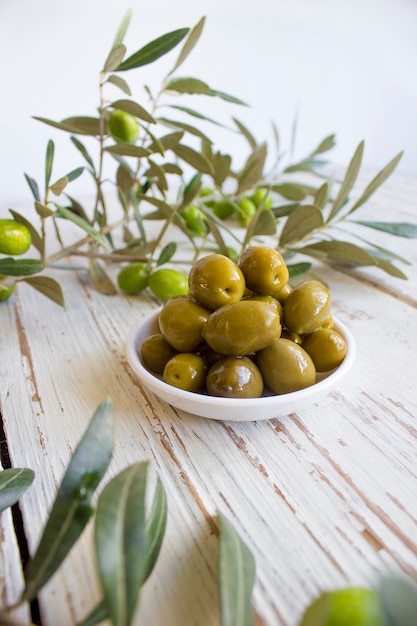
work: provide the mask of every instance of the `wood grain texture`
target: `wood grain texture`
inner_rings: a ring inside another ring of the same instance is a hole
[[[258,567],[254,601],[259,623],[269,626],[296,626],[305,606],[322,590],[350,584],[375,584],[382,573],[405,572],[417,580],[417,406],[416,375],[417,315],[417,247],[414,240],[390,237],[373,231],[371,236],[412,261],[407,282],[394,279],[373,268],[349,273],[319,266],[315,268],[330,286],[336,316],[348,325],[357,342],[357,358],[353,370],[329,396],[301,412],[265,422],[237,423],[206,420],[172,409],[141,386],[128,366],[123,350],[128,331],[159,304],[152,298],[105,297],[92,290],[83,271],[65,272],[66,312],[21,283],[13,299],[1,304],[0,354],[1,406],[12,465],[30,467],[36,471],[36,481],[20,502],[30,551],[35,549],[60,479],[76,445],[97,405],[108,395],[113,399],[117,416],[115,452],[109,476],[135,461],[151,459],[151,472],[158,472],[168,493],[168,527],[157,566],[143,590],[136,624],[143,626],[219,626],[217,581],[218,530],[215,515],[219,509],[231,520],[253,553]],[[91,525],[62,567],[39,596],[44,626],[72,626],[84,617],[100,597],[92,549]],[[361,212],[361,218],[416,221],[417,181],[393,176]],[[2,561],[2,598],[12,598],[22,583],[9,529],[0,545],[13,567]],[[10,525],[3,513],[0,523]]]

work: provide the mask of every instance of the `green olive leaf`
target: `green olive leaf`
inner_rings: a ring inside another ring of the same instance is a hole
[[[354,211],[367,201],[370,197],[392,173],[395,169],[403,154],[401,151],[397,156],[392,159],[383,170],[380,171],[367,187],[359,199],[355,203],[350,210],[349,214]]]
[[[400,279],[407,280],[407,276],[398,268],[386,259],[377,257],[376,260],[376,265],[381,269],[388,274],[392,276]]]
[[[59,283],[55,280],[47,276],[34,276],[21,279],[21,281],[26,283],[60,306],[65,309],[65,301],[63,292],[61,287]]]
[[[261,180],[263,176],[263,171],[267,154],[267,145],[264,143],[259,146],[249,155],[243,168],[237,177],[238,181],[237,194],[240,194],[248,190]]]
[[[112,74],[107,78],[106,82],[114,85],[120,89],[122,91],[128,95],[131,96],[132,94],[131,90],[127,82],[121,77],[117,75],[113,74]]]
[[[94,286],[98,292],[104,295],[114,295],[117,291],[115,286],[113,282],[110,278],[107,273],[99,262],[93,258],[89,258],[89,272],[91,280]]]
[[[78,167],[66,174],[66,178],[68,179],[68,182],[71,182],[75,180],[80,176],[81,176],[84,171],[85,168],[83,167]]]
[[[300,201],[304,200],[307,195],[307,191],[305,186],[295,183],[286,182],[272,185],[270,186],[271,190],[277,193],[286,199],[296,201]]]
[[[52,185],[49,187],[52,192],[57,196],[61,195],[62,192],[68,184],[69,180],[67,176],[64,176],[58,180]]]
[[[26,584],[21,600],[33,599],[39,590],[44,586],[60,565],[81,534],[92,514],[91,501],[94,492],[108,468],[112,455],[114,431],[114,410],[110,399],[105,399],[97,408],[85,432],[75,450],[64,475],[35,554],[29,562],[26,572]]]
[[[71,221],[78,226],[99,243],[105,247],[108,247],[108,243],[105,237],[101,233],[96,230],[87,222],[81,217],[69,209],[65,207],[59,205],[55,203],[56,209],[55,213],[55,217],[57,217],[70,220]]]
[[[43,261],[36,259],[30,259],[26,258],[22,259],[15,259],[12,257],[0,258],[0,273],[9,276],[27,276],[39,273],[44,269],[44,265]]]
[[[168,104],[169,108],[173,109],[178,110],[198,119],[206,121],[223,128],[227,128],[227,126],[201,113],[191,108],[179,105]]]
[[[210,90],[209,85],[203,81],[192,77],[178,77],[171,79],[164,84],[164,91],[170,91],[178,93],[195,94],[207,94]]]
[[[249,106],[247,103],[236,97],[232,95],[226,93],[222,91],[210,89],[210,90],[207,95],[214,97],[217,97],[228,102],[244,106]]]
[[[36,181],[28,175],[25,173],[24,175],[27,182],[30,188],[35,200],[36,201],[40,202],[41,200],[40,194],[39,192],[39,188]]]
[[[84,145],[77,137],[73,136],[71,136],[71,140],[76,147],[90,166],[91,170],[94,174],[96,171],[95,166],[92,158]]]
[[[109,54],[104,64],[103,71],[107,73],[111,72],[117,68],[123,60],[126,53],[126,49],[125,45],[121,44],[111,49]]]
[[[191,203],[198,194],[201,188],[202,184],[202,176],[199,172],[195,174],[184,188],[182,196],[182,201],[179,206],[179,210]]]
[[[149,149],[134,145],[123,143],[119,143],[107,147],[104,149],[108,152],[115,155],[128,156],[140,158],[145,157],[150,155],[151,153]]]
[[[350,242],[332,240],[334,241],[321,241],[301,248],[297,248],[297,251],[310,256],[316,256],[317,258],[328,259],[339,263],[356,265],[357,266],[371,266],[377,264],[375,257],[362,248]]]
[[[222,626],[254,626],[255,622],[252,606],[252,592],[255,580],[255,562],[252,554],[231,523],[222,513],[216,512],[220,527],[220,535],[218,565],[219,586],[221,607],[221,620]]]
[[[385,575],[379,582],[378,588],[382,606],[390,624],[400,626],[413,626],[417,612],[417,588],[415,583],[410,577],[401,576]]]
[[[104,601],[102,601],[97,605],[95,606],[85,619],[81,622],[76,625],[78,626],[94,626],[100,623],[108,618],[108,612]]]
[[[255,139],[251,133],[243,123],[237,119],[238,118],[232,117],[233,120],[240,132],[245,138],[248,142],[252,150],[253,150],[257,147],[257,143]]]
[[[255,227],[253,231],[253,236],[273,236],[276,232],[276,220],[271,210],[262,210],[257,214],[257,218],[255,223]]]
[[[231,156],[224,154],[219,153],[221,152],[216,152],[212,158],[212,163],[214,170],[213,179],[216,185],[220,186],[223,184],[227,177],[231,175],[231,165],[232,161]]]
[[[120,99],[111,103],[109,106],[115,109],[118,109],[128,113],[140,119],[149,123],[156,123],[156,122],[152,115],[136,102],[131,100],[125,99]]]
[[[351,220],[347,220],[354,223],[391,234],[392,235],[398,236],[406,238],[417,238],[417,225],[412,223],[398,222],[387,222],[371,221]]]
[[[161,165],[166,174],[182,175],[183,171],[177,164],[173,163],[165,163]]]
[[[123,471],[110,481],[103,490],[98,501],[95,522],[95,544],[98,568],[104,595],[104,601],[113,626],[131,626],[138,601],[140,589],[145,577],[147,549],[145,503],[148,463],[136,463]]]
[[[293,210],[289,215],[283,227],[279,241],[279,246],[284,246],[291,242],[298,241],[314,230],[323,226],[323,215],[319,208],[313,205],[300,205]]]
[[[312,263],[306,262],[301,262],[292,264],[287,263],[287,265],[289,272],[289,278],[291,279],[303,274],[307,272],[311,269],[312,265]]]
[[[17,212],[9,208],[9,210],[14,219],[28,228],[31,234],[32,243],[38,251],[42,254],[44,247],[43,240],[35,228],[24,216]]]
[[[172,148],[173,152],[181,159],[193,167],[198,171],[209,175],[213,174],[213,168],[211,164],[206,157],[192,148],[186,145],[182,144],[178,144]]]
[[[61,121],[60,123],[49,119],[37,116],[33,116],[33,119],[35,119],[53,127],[59,129],[72,133],[77,134],[92,135],[96,136],[100,135],[100,121],[98,118],[86,117],[71,117]]]
[[[362,160],[364,148],[364,141],[361,141],[355,152],[355,153],[350,162],[343,181],[338,193],[334,201],[327,221],[330,222],[338,213],[342,207],[345,201],[357,178],[360,168]]]
[[[185,123],[180,121],[176,121],[167,119],[167,118],[160,117],[156,120],[160,123],[168,127],[179,129],[201,138],[207,141],[211,142],[211,140],[200,130],[191,125]]]
[[[174,242],[169,242],[163,249],[160,254],[158,259],[157,260],[157,266],[160,266],[170,261],[171,259],[175,254],[177,250],[177,244]]]
[[[157,147],[159,144],[163,146],[164,151],[172,148],[179,144],[184,135],[184,131],[175,131],[177,132],[170,133],[159,138],[158,139],[158,144],[153,142],[148,148],[153,151],[157,151]]]
[[[205,17],[202,17],[189,33],[187,38],[183,46],[179,56],[174,66],[167,76],[169,76],[183,63],[197,43],[202,33],[204,27],[205,21]]]
[[[54,142],[51,140],[49,140],[47,146],[45,161],[45,190],[47,190],[49,185],[52,169],[54,154]]]
[[[182,41],[189,31],[189,28],[182,28],[163,35],[149,43],[120,64],[114,71],[124,71],[139,67],[153,62],[170,51]]]
[[[40,202],[35,202],[34,205],[37,213],[41,218],[45,218],[49,217],[54,214],[54,212],[51,208],[44,204]]]
[[[328,200],[329,188],[329,184],[326,182],[318,188],[314,197],[314,202],[312,203],[320,209],[324,209],[326,205]]]
[[[168,190],[168,184],[166,179],[164,169],[155,162],[152,159],[148,158],[149,168],[144,172],[144,176],[158,180],[158,188],[162,191]]]
[[[335,134],[331,134],[324,139],[322,141],[316,149],[312,152],[311,152],[310,156],[312,156],[323,153],[327,151],[328,151],[334,147],[336,143],[335,140]]]
[[[69,200],[71,204],[71,211],[79,216],[88,223],[89,219],[83,207],[76,199],[71,196],[67,194],[66,195],[66,196]]]
[[[31,469],[25,468],[7,468],[0,472],[0,512],[15,504],[31,485],[34,479],[35,475]]]
[[[116,33],[112,46],[112,50],[116,48],[122,44],[130,22],[132,13],[131,8],[125,13]]]

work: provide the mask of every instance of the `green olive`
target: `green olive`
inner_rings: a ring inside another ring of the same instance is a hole
[[[328,288],[318,281],[314,280],[310,280],[302,283],[295,287],[285,300],[284,309],[284,322],[286,327],[290,330],[300,335],[311,333],[318,329],[330,314],[331,304],[330,294]]]
[[[281,335],[280,316],[274,304],[253,300],[242,300],[235,303],[221,307],[212,314],[202,330],[202,335],[206,342],[214,351],[231,356],[237,356],[246,355],[266,347]]]
[[[244,250],[239,259],[238,264],[244,275],[247,287],[254,292],[261,295],[272,295],[280,291],[288,282],[289,274],[286,264],[282,256],[276,249],[266,246],[250,246]]]
[[[159,316],[159,324],[160,330],[167,342],[180,352],[194,352],[198,346],[202,343],[202,329],[209,318],[210,314],[207,310],[186,296],[178,296],[167,301],[163,307]]]
[[[204,390],[205,386],[206,372],[206,368],[204,360],[201,356],[193,353],[179,353],[170,359],[165,366],[163,374],[163,379],[166,383],[187,391],[196,392],[200,392]]]
[[[173,297],[180,295],[184,295],[188,293],[188,277],[183,273],[177,270],[168,268],[161,268],[156,270],[149,276],[148,285],[154,295],[161,300],[166,301]]]
[[[0,302],[5,301],[11,297],[15,289],[15,283],[11,283],[13,284],[6,285],[0,284]]]
[[[273,205],[273,200],[267,189],[262,188],[258,188],[250,197],[250,198],[257,208],[262,204],[262,208],[265,210],[271,209]]]
[[[206,382],[207,389],[210,395],[229,398],[252,398],[261,397],[263,390],[263,381],[261,373],[255,363],[249,357],[230,357],[220,360],[211,367],[207,375]]]
[[[314,363],[317,371],[324,372],[334,369],[339,366],[344,359],[347,351],[347,347],[345,339],[336,331],[330,328],[321,328],[309,335],[303,341],[302,346],[310,356]]]
[[[119,286],[122,290],[130,295],[134,295],[139,293],[147,287],[149,276],[149,269],[146,263],[140,262],[132,263],[122,268],[117,275],[117,281]]]
[[[257,208],[255,204],[252,200],[247,197],[244,197],[238,201],[236,211],[236,217],[238,221],[241,226],[245,227],[249,224],[256,212]]]
[[[208,309],[214,310],[224,305],[240,301],[245,289],[245,282],[243,274],[237,264],[224,255],[213,253],[201,258],[194,263],[189,274],[189,291],[190,297]]]
[[[273,297],[277,299],[282,305],[284,305],[288,297],[293,290],[293,289],[289,283],[287,283],[278,291],[273,294]]]
[[[253,295],[245,296],[245,300],[252,300],[264,302],[272,304],[276,308],[278,313],[279,313],[281,319],[283,315],[283,307],[279,301],[275,298],[272,296]]]
[[[142,342],[140,350],[141,358],[144,366],[152,372],[159,375],[162,375],[166,364],[177,352],[165,339],[161,332],[148,337]]]
[[[300,346],[289,339],[279,338],[269,346],[257,353],[257,357],[256,361],[265,382],[275,393],[282,394],[297,391],[310,386],[316,382],[316,370],[313,361],[307,352]]]
[[[203,213],[199,207],[195,205],[190,205],[181,210],[181,216],[184,220],[187,227],[191,232],[198,235],[203,236],[207,233],[207,223],[204,217]]]
[[[285,328],[284,328],[281,334],[281,338],[285,338],[290,340],[297,344],[302,345],[303,338],[299,335]]]
[[[135,117],[127,112],[116,109],[114,109],[109,114],[107,122],[107,127],[110,134],[117,143],[122,143],[135,144],[139,135],[139,125]]]
[[[210,205],[210,207],[215,216],[223,220],[228,218],[233,214],[235,209],[233,204],[229,201],[225,200],[221,200],[217,201],[213,201]]]

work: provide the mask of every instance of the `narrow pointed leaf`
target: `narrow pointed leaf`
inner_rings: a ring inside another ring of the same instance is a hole
[[[32,241],[32,243],[38,251],[42,254],[44,246],[43,245],[43,241],[41,237],[35,228],[24,216],[17,212],[9,208],[10,213],[11,213],[15,220],[24,225],[30,230]]]
[[[388,163],[386,167],[381,170],[366,188],[362,195],[355,203],[350,210],[349,213],[351,213],[365,203],[369,198],[385,181],[392,173],[395,169],[403,154],[403,152],[401,152]]]
[[[406,238],[417,238],[417,224],[400,222],[389,222],[367,221],[356,221],[352,220],[352,222],[357,224],[388,233],[392,235],[398,236]]]
[[[67,198],[68,198],[71,204],[71,207],[72,211],[78,215],[88,223],[89,219],[82,205],[74,198],[67,194]]]
[[[238,104],[244,106],[249,106],[247,103],[238,98],[234,96],[221,91],[217,90],[210,89],[210,90],[207,95],[214,97],[217,97],[231,103]]]
[[[224,154],[219,153],[221,152],[216,152],[213,156],[212,162],[214,169],[214,173],[213,178],[216,185],[220,186],[223,184],[227,177],[231,175],[231,165],[232,161],[231,156]]]
[[[15,504],[18,500],[25,492],[29,488],[33,481],[35,476],[34,472],[30,469],[26,468],[11,468],[0,471],[0,512]]]
[[[189,31],[189,28],[182,28],[163,35],[146,45],[120,64],[116,69],[116,71],[125,71],[151,63],[167,53],[182,41]]]
[[[116,48],[123,43],[124,38],[126,33],[131,19],[132,12],[131,8],[125,13],[116,33],[112,46],[112,50]]]
[[[172,148],[176,155],[190,165],[196,169],[197,171],[211,175],[213,172],[212,166],[208,160],[201,154],[196,151],[192,148],[183,144],[179,144]]]
[[[95,172],[95,168],[93,160],[83,143],[76,137],[72,135],[71,140],[76,147],[80,152],[89,165],[90,165],[92,172]]]
[[[218,512],[218,518],[220,526],[220,541],[218,565],[221,609],[221,620],[222,626],[254,626],[255,622],[252,606],[252,592],[255,580],[255,562],[252,554],[233,526],[224,515]]]
[[[123,143],[119,143],[106,147],[105,150],[110,153],[116,155],[124,156],[128,156],[140,158],[148,156],[151,154],[150,150],[134,145]]]
[[[95,543],[98,568],[104,594],[105,605],[114,626],[130,626],[134,616],[145,571],[147,551],[145,501],[148,463],[136,463],[123,471],[110,481],[101,494],[97,506],[95,525]]]
[[[102,601],[97,605],[95,606],[85,619],[81,622],[76,625],[78,626],[94,626],[100,623],[108,618],[108,612],[104,601]]]
[[[174,242],[170,242],[165,246],[161,252],[157,261],[157,266],[160,266],[170,261],[173,256],[175,255],[177,248],[177,244]]]
[[[180,207],[181,208],[190,204],[195,197],[196,197],[200,190],[202,185],[202,177],[201,173],[195,174],[184,188],[183,193],[183,198]]]
[[[227,128],[225,125],[191,108],[179,105],[174,105],[170,104],[169,107],[173,109],[178,110],[198,119],[206,121],[223,128]]]
[[[355,182],[360,169],[364,148],[364,141],[362,141],[356,150],[354,155],[351,160],[341,186],[332,206],[328,219],[329,222],[338,214]]]
[[[78,134],[82,134],[96,136],[100,135],[100,122],[99,118],[89,117],[86,116],[82,117],[73,117],[67,118],[62,121],[62,124],[70,128],[73,127],[75,132]]]
[[[271,190],[279,194],[286,199],[296,201],[300,201],[304,200],[307,195],[306,188],[302,185],[294,183],[285,182],[277,184],[271,186]]]
[[[253,232],[253,236],[273,236],[276,232],[276,220],[273,214],[269,209],[260,211],[256,220],[255,227]]]
[[[167,518],[167,500],[165,490],[159,477],[157,477],[157,481],[154,496],[150,513],[146,521],[146,556],[143,576],[144,583],[151,573],[155,565],[160,552],[166,528]]]
[[[197,43],[202,33],[204,27],[205,21],[205,17],[202,17],[189,33],[177,60],[173,68],[168,75],[170,75],[183,63]]]
[[[120,89],[122,91],[128,95],[131,96],[132,94],[131,90],[127,82],[121,77],[117,75],[113,74],[112,74],[107,78],[106,82],[114,85]]]
[[[299,262],[301,263],[287,264],[287,265],[289,272],[289,278],[291,279],[303,274],[307,272],[311,269],[312,265],[311,263],[307,262]]]
[[[326,182],[320,187],[319,187],[315,195],[314,200],[314,205],[318,207],[319,209],[323,209],[326,205],[328,200],[329,186],[327,182]]]
[[[256,148],[248,158],[242,170],[238,176],[238,184],[237,193],[240,194],[246,191],[255,185],[262,179],[265,162],[267,154],[267,148],[265,143]]]
[[[35,200],[36,201],[40,202],[42,200],[41,199],[38,186],[35,180],[26,174],[24,174],[26,180],[30,188]]]
[[[67,176],[64,176],[58,180],[52,185],[50,186],[50,190],[57,196],[59,196],[68,184],[69,180]]]
[[[54,211],[49,207],[40,202],[35,202],[34,205],[37,213],[41,218],[45,218],[49,217],[54,214]]]
[[[84,434],[76,448],[61,483],[35,554],[28,564],[26,575],[26,586],[21,599],[32,599],[55,572],[81,534],[92,514],[91,498],[107,469],[111,459],[114,433],[114,409],[110,400],[106,399],[97,408]]]
[[[203,81],[192,77],[179,77],[177,78],[173,78],[167,82],[164,86],[164,91],[173,91],[177,93],[198,94],[207,94],[210,90],[209,85]]]
[[[81,176],[84,171],[85,168],[83,167],[78,167],[66,174],[66,178],[67,178],[69,182],[71,182],[75,180],[79,177]]]
[[[386,259],[378,257],[376,259],[376,265],[385,272],[390,275],[394,277],[406,280],[408,279],[405,273],[403,272],[392,263]]]
[[[311,154],[310,156],[312,156],[323,153],[329,150],[335,146],[335,134],[330,134],[332,135],[327,136]]]
[[[78,226],[98,242],[105,247],[108,247],[108,243],[105,237],[99,232],[94,229],[91,225],[78,215],[74,213],[69,209],[60,205],[56,205],[57,208],[55,212],[55,216],[70,220],[71,221]]]
[[[161,165],[166,174],[182,175],[183,171],[179,166],[174,163],[165,163]]]
[[[279,244],[283,246],[293,241],[299,241],[314,230],[323,226],[323,216],[321,211],[315,205],[302,205],[295,208],[289,215],[285,223],[280,236]]]
[[[177,132],[170,133],[158,139],[158,141],[163,147],[164,151],[171,149],[175,146],[180,142],[184,135],[184,131],[175,131]],[[152,143],[149,147],[152,151],[156,151],[157,145]]]
[[[170,120],[166,118],[160,117],[162,118],[158,118],[158,122],[168,127],[180,129],[191,134],[201,138],[206,141],[211,142],[211,140],[200,130],[193,126],[186,123],[180,121]]]
[[[47,189],[49,184],[52,171],[53,160],[54,156],[54,144],[52,140],[49,140],[47,146],[45,162],[45,190]]]
[[[63,292],[61,287],[59,283],[55,280],[49,277],[45,276],[35,276],[22,279],[22,280],[51,300],[65,309],[65,301]]]
[[[89,272],[91,280],[94,286],[98,292],[104,295],[114,295],[116,292],[116,288],[113,282],[108,275],[104,269],[96,259],[91,258],[89,261]]]
[[[233,120],[241,133],[246,139],[253,151],[257,147],[257,143],[255,139],[251,133],[244,124],[237,119],[238,118],[233,118]]]
[[[376,259],[365,250],[354,244],[349,242],[332,240],[334,241],[321,241],[301,248],[297,248],[298,251],[319,258],[326,258],[335,262],[361,266],[371,266],[377,264]]]
[[[15,259],[11,257],[0,258],[0,273],[9,276],[27,276],[41,272],[44,268],[44,264],[43,261],[36,259]]]
[[[136,102],[131,100],[125,99],[120,99],[111,103],[109,106],[115,109],[118,109],[128,113],[140,119],[149,123],[156,123],[152,115]]]
[[[126,53],[126,49],[125,45],[121,44],[111,49],[109,54],[105,62],[103,70],[105,73],[111,72],[117,68],[123,60]]]

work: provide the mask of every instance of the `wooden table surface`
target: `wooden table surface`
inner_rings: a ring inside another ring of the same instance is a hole
[[[350,328],[358,347],[354,367],[333,392],[308,408],[278,419],[245,423],[206,420],[171,408],[138,385],[125,357],[125,342],[130,329],[160,304],[151,297],[106,297],[93,290],[84,271],[67,271],[62,279],[67,307],[65,311],[22,283],[11,299],[0,304],[0,369],[3,434],[12,467],[32,467],[37,477],[20,501],[23,530],[30,554],[35,549],[58,486],[73,451],[99,403],[108,396],[112,399],[117,417],[115,448],[110,473],[114,474],[135,461],[150,460],[152,471],[159,474],[167,493],[169,510],[166,534],[157,566],[142,591],[136,622],[142,626],[216,626],[220,624],[217,579],[218,536],[215,511],[220,510],[227,516],[253,553],[257,567],[254,603],[259,625],[296,626],[305,607],[320,591],[348,585],[376,585],[381,574],[402,572],[417,578],[417,241],[373,232],[362,233],[413,262],[403,267],[410,280],[403,281],[369,268],[359,272],[337,271],[318,265],[314,268],[331,288],[334,314]],[[90,525],[65,562],[37,597],[43,626],[70,626],[84,618],[100,597]],[[394,174],[360,212],[362,217],[384,221],[417,221],[417,180]],[[0,515],[0,601],[3,607],[16,601],[24,585],[19,553],[10,508]],[[31,620],[28,606],[22,606],[12,614],[25,625]]]

